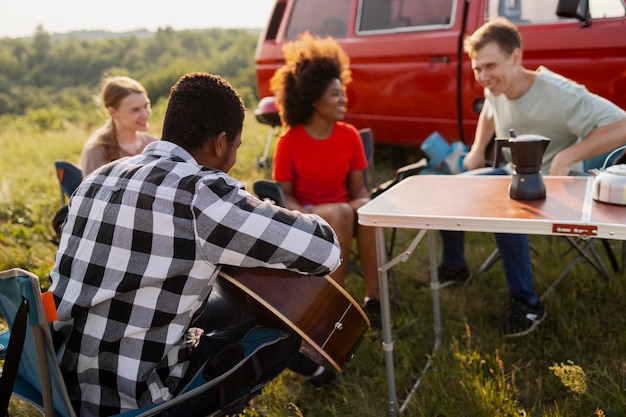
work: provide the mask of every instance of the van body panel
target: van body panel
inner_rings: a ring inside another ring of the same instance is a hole
[[[437,131],[450,142],[461,140],[469,145],[472,141],[483,98],[483,88],[475,81],[467,55],[461,50],[463,39],[481,25],[496,8],[495,0],[451,0],[447,22],[410,28],[395,27],[377,30],[359,31],[359,23],[364,17],[363,0],[344,1],[345,10],[322,8],[322,3],[336,4],[334,0],[277,0],[276,9],[285,9],[273,39],[267,39],[269,23],[260,36],[256,53],[256,72],[260,97],[271,96],[269,81],[278,67],[283,63],[282,46],[297,34],[290,26],[290,17],[295,11],[308,19],[306,13],[316,13],[303,7],[309,4],[319,4],[316,27],[302,29],[323,36],[330,29],[319,29],[319,22],[326,20],[342,20],[341,32],[335,39],[349,55],[353,81],[348,86],[348,111],[345,119],[359,128],[371,127],[376,142],[404,146],[419,146],[432,132]],[[556,18],[556,0],[499,0],[497,12],[503,13],[502,4],[513,4],[532,17],[535,12],[542,12],[549,17],[543,21],[524,21],[524,14],[519,15],[521,21],[515,21],[523,37],[524,65],[531,70],[541,65],[585,85],[589,90],[610,100],[626,109],[626,17],[592,18],[587,26],[575,19]],[[546,5],[550,4],[551,10],[538,10]],[[415,20],[416,13],[404,9]],[[412,0],[415,4],[433,0]]]

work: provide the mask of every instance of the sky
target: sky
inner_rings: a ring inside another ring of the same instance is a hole
[[[48,33],[64,33],[76,30],[105,30],[113,32],[121,32],[137,29],[147,29],[151,31],[169,26],[175,30],[211,28],[215,27],[260,28],[264,27],[270,16],[275,0],[190,0],[186,1],[144,0],[110,0],[99,2],[87,0],[0,0],[0,37],[19,37],[32,36],[40,23]]]

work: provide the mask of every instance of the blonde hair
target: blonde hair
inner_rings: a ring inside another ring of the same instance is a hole
[[[96,98],[96,102],[101,105],[106,109],[110,107],[118,109],[120,104],[123,99],[132,94],[143,94],[147,96],[146,90],[141,83],[129,77],[123,76],[116,76],[103,79],[103,86],[99,94]],[[94,147],[102,146],[105,150],[106,157],[109,162],[120,158],[118,141],[116,135],[115,122],[111,116],[108,121],[98,129],[96,138],[92,145]]]
[[[522,49],[522,41],[520,33],[515,25],[503,17],[499,17],[486,23],[479,28],[471,35],[464,40],[464,50],[470,57],[490,42],[495,42],[502,51],[509,57],[516,48]]]

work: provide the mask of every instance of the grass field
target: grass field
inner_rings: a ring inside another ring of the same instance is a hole
[[[497,335],[501,316],[507,305],[507,290],[500,263],[466,285],[442,290],[443,344],[433,357],[432,303],[429,288],[422,283],[427,277],[427,248],[424,241],[409,260],[395,268],[399,299],[392,310],[397,391],[401,402],[430,358],[433,364],[409,403],[405,415],[446,417],[509,416],[626,416],[626,317],[624,313],[626,286],[623,273],[615,273],[612,281],[606,281],[582,261],[545,300],[549,317],[536,331],[525,337],[505,340]],[[45,285],[56,247],[48,241],[52,235],[50,220],[60,201],[53,165],[55,158],[78,162],[83,143],[92,127],[67,126],[56,131],[39,131],[7,126],[0,128],[0,147],[3,156],[0,168],[0,269],[22,267],[37,274]],[[252,402],[245,416],[387,416],[387,395],[381,334],[373,329],[368,333],[352,361],[347,364],[337,384],[323,388],[311,387],[299,376],[286,371]],[[531,235],[531,241],[539,253],[532,256],[537,288],[542,293],[575,254],[565,252],[567,247],[562,239]],[[231,173],[251,188],[252,182],[270,174],[256,166],[257,157],[262,154],[268,130],[257,123],[249,111],[237,165]],[[475,271],[495,246],[493,235],[469,233],[466,245],[470,268]],[[380,146],[375,153],[379,180],[388,178],[396,167],[410,160],[399,160],[401,154]],[[363,298],[362,280],[356,275],[351,275],[346,286],[357,301]],[[415,232],[401,231],[398,236],[397,253],[405,248]],[[38,415],[14,400],[10,415]],[[151,131],[158,136],[161,108],[156,105]],[[612,242],[613,248],[621,254],[621,242]]]

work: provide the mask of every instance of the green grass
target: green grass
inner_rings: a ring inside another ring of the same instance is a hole
[[[433,336],[432,298],[428,287],[420,284],[428,277],[427,245],[423,242],[408,260],[394,268],[400,299],[392,308],[396,386],[401,403],[430,358],[433,366],[425,375],[407,407],[406,416],[468,417],[485,416],[620,416],[626,414],[626,316],[623,312],[626,285],[623,274],[617,273],[612,281],[606,281],[582,261],[545,301],[548,311],[547,320],[527,337],[507,340],[498,337],[498,326],[507,301],[507,289],[500,263],[462,287],[445,289],[441,293],[443,336],[441,348],[432,356]],[[42,131],[4,127],[0,134],[3,161],[0,167],[0,269],[23,267],[37,274],[45,285],[56,247],[48,241],[53,233],[49,222],[60,201],[53,165],[55,158],[78,162],[82,146],[93,126],[65,126],[61,131]],[[301,376],[286,372],[268,386],[245,412],[245,416],[385,416],[388,410],[384,360],[380,332],[370,331],[334,386],[316,389],[306,384]],[[250,189],[254,180],[269,177],[269,171],[257,168],[256,161],[263,151],[268,129],[258,124],[249,111],[237,164],[231,173]],[[562,239],[531,235],[531,241],[540,253],[533,256],[536,289],[542,293],[574,255],[563,254],[567,247]],[[467,256],[474,272],[496,245],[491,234],[469,233],[466,240]],[[388,179],[396,166],[412,161],[413,155],[379,147],[375,154],[378,180]],[[359,301],[364,291],[361,277],[350,275],[347,285],[349,292]],[[396,253],[406,248],[416,231],[399,231]],[[162,108],[156,105],[151,131],[158,135]],[[32,416],[36,412],[20,410],[23,404],[13,401],[11,415]],[[612,242],[612,246],[621,254],[621,242]]]

